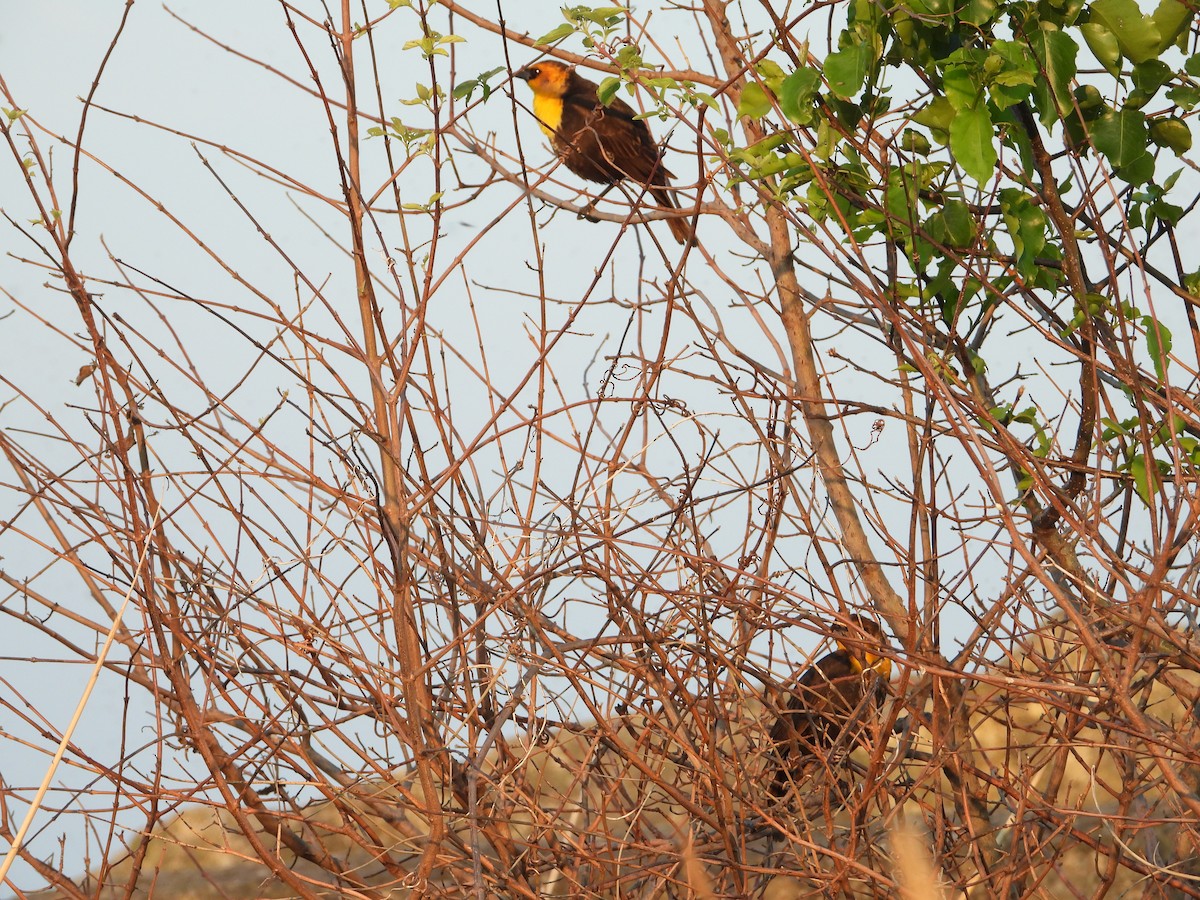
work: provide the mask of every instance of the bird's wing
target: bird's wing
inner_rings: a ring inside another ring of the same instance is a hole
[[[635,110],[617,97],[608,107],[601,105],[594,95],[570,94],[564,97],[564,118],[559,130],[572,135],[576,130],[567,124],[569,119],[593,134],[580,134],[575,140],[576,147],[583,153],[594,149],[586,144],[593,140],[612,170],[624,177],[648,185],[667,185],[672,176],[662,163],[660,149],[654,141],[644,120],[637,119]]]
[[[622,161],[621,170],[627,178],[648,185],[666,185],[672,175],[662,163],[660,149],[654,142],[644,121],[619,117],[608,118],[608,110],[603,110],[596,127],[606,154],[610,159]]]
[[[607,106],[601,104],[595,91],[588,92],[582,91],[576,93],[568,93],[563,98],[563,103],[575,106],[589,114],[598,109],[617,118],[631,121],[635,121],[638,113],[627,103],[618,97],[614,97]]]

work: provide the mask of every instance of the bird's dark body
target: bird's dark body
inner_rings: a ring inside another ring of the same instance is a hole
[[[606,105],[600,102],[597,84],[577,74],[573,68],[552,60],[543,60],[514,74],[527,82],[534,93],[533,111],[544,133],[550,138],[555,153],[570,171],[587,180],[608,185],[626,181],[642,186],[660,207],[679,209],[670,184],[671,174],[663,165],[661,152],[644,120],[638,119],[635,110],[618,97]],[[671,217],[667,224],[677,241],[685,244],[691,235],[691,227],[683,217]]]
[[[840,645],[837,650],[823,657],[801,675],[794,687],[790,698],[771,729],[770,740],[777,758],[777,767],[770,786],[770,793],[777,798],[785,795],[791,782],[800,780],[800,771],[811,762],[823,761],[838,743],[846,729],[858,727],[860,713],[872,714],[876,703],[886,692],[886,679],[872,667],[863,665],[861,656],[856,659],[846,647]],[[854,617],[860,629],[874,637],[882,635],[877,624]],[[844,634],[846,629],[834,628]]]
[[[635,111],[620,98],[614,98],[607,107],[599,103],[596,84],[571,71],[563,101],[562,119],[554,133],[553,144],[557,154],[571,171],[583,178],[597,183],[612,184],[627,179],[649,186],[668,186],[671,175],[662,164],[660,151],[651,136],[645,121],[637,119]],[[666,191],[655,194],[660,205],[675,207],[672,196]]]

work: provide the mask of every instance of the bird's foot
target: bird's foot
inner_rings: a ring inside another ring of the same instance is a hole
[[[594,216],[597,201],[593,200],[586,205],[578,214],[578,219],[585,220],[594,223],[598,223],[600,220]]]

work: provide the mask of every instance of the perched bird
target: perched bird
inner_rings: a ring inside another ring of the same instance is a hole
[[[831,628],[837,639],[837,650],[823,657],[801,675],[789,701],[770,732],[770,738],[779,764],[769,790],[774,797],[783,797],[801,769],[811,760],[823,760],[858,714],[865,699],[876,701],[886,690],[886,684],[891,672],[891,660],[880,655],[885,643],[880,625],[867,618],[855,615],[849,617],[852,628],[837,623]]]
[[[678,209],[670,184],[671,174],[662,163],[661,154],[644,120],[637,119],[635,110],[617,97],[605,107],[598,98],[598,85],[576,73],[575,69],[560,62],[545,60],[520,69],[515,75],[528,83],[534,94],[533,111],[543,132],[550,138],[555,153],[570,170],[586,180],[611,185],[626,179],[646,187],[659,206]],[[672,233],[680,243],[685,243],[692,232],[685,218],[674,217],[667,220]]]

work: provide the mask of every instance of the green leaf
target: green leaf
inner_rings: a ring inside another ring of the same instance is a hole
[[[870,0],[852,0],[847,9],[847,22],[851,25],[858,24],[866,31],[872,31],[877,30],[880,16],[880,9],[879,4]]]
[[[1151,181],[1154,175],[1155,165],[1155,158],[1150,152],[1143,152],[1127,165],[1119,167],[1115,174],[1131,185],[1140,185]]]
[[[950,66],[944,73],[943,84],[946,98],[955,110],[959,111],[977,106],[982,98],[983,86],[981,79],[977,78],[977,73],[970,70],[963,66]]]
[[[1136,88],[1129,92],[1124,101],[1124,107],[1132,109],[1141,109],[1152,98],[1146,92]]]
[[[1160,200],[1151,204],[1147,209],[1148,221],[1148,229],[1159,222],[1174,226],[1178,224],[1184,213],[1184,209],[1178,205],[1170,203],[1164,200]]]
[[[1193,138],[1189,125],[1182,119],[1175,117],[1155,119],[1150,126],[1149,134],[1151,139],[1156,145],[1168,148],[1174,151],[1177,155],[1185,153],[1192,148]]]
[[[843,99],[849,99],[858,93],[864,83],[873,55],[871,46],[866,41],[833,53],[826,57],[824,68],[826,78],[832,91]]]
[[[929,238],[936,243],[955,249],[963,249],[972,245],[976,235],[976,223],[967,205],[961,200],[949,200],[942,209],[927,219],[923,227]],[[949,277],[956,264],[951,261],[944,261],[942,270],[934,281],[930,283],[929,290],[934,294],[944,294],[950,292]]]
[[[1146,153],[1148,137],[1144,114],[1137,110],[1123,109],[1110,112],[1096,120],[1091,129],[1092,141],[1097,150],[1107,158],[1112,165],[1119,167],[1129,165]]]
[[[1089,135],[1083,120],[1074,110],[1064,117],[1062,122],[1064,133],[1064,141],[1069,149],[1078,153],[1081,159],[1086,158],[1091,148]],[[1031,162],[1024,167],[1028,170],[1032,166]]]
[[[1027,47],[1015,42],[1002,40],[994,42],[987,62],[993,68],[997,67],[991,60],[999,61],[999,68],[992,76],[989,83],[989,92],[997,107],[1004,109],[1025,99],[1041,78],[1036,61],[1029,53]]]
[[[637,46],[633,44],[626,44],[617,51],[615,58],[618,65],[624,70],[642,68],[644,61]]]
[[[1108,111],[1108,107],[1098,89],[1093,85],[1088,84],[1081,86],[1074,91],[1074,97],[1078,110],[1084,121],[1091,121],[1103,115]]]
[[[739,100],[737,112],[738,116],[747,116],[756,120],[761,118],[771,111],[771,101],[763,87],[755,82],[749,82],[743,89]]]
[[[1034,89],[1034,102],[1038,109],[1043,125],[1048,126],[1061,117],[1063,113],[1072,108],[1071,84],[1076,74],[1076,61],[1078,46],[1073,39],[1061,31],[1042,28],[1030,36],[1030,42],[1042,74]]]
[[[1039,17],[1043,23],[1051,23],[1060,28],[1074,25],[1085,4],[1085,0],[1042,0],[1038,4]]]
[[[1115,77],[1119,77],[1121,70],[1121,54],[1119,42],[1111,30],[1098,22],[1089,22],[1081,25],[1080,30],[1089,49],[1107,72]]]
[[[907,0],[906,4],[917,17],[929,18],[948,17],[952,12],[956,5],[947,0]]]
[[[483,100],[487,101],[493,91],[493,87],[488,83],[491,78],[500,73],[505,71],[504,67],[500,66],[488,70],[480,74],[476,79],[482,91]]]
[[[817,133],[817,140],[813,148],[813,154],[823,161],[828,161],[842,138],[842,133],[837,129],[831,126],[828,120],[822,117],[818,122]]]
[[[1144,16],[1135,0],[1096,0],[1091,5],[1091,21],[1104,25],[1115,35],[1124,56],[1136,64],[1157,57],[1162,37],[1156,24],[1148,17]]]
[[[811,124],[814,119],[814,111],[813,101],[821,82],[820,72],[810,67],[802,67],[785,78],[780,86],[779,99],[780,109],[789,120],[798,124]]]
[[[1169,89],[1166,95],[1171,102],[1185,111],[1192,111],[1200,102],[1200,89],[1189,85],[1177,85]]]
[[[785,132],[780,132],[769,136],[747,147],[744,152],[747,158],[763,157],[787,143],[791,136]]]
[[[969,246],[973,243],[976,233],[976,223],[967,204],[959,200],[947,200],[940,214],[945,224],[947,241],[953,248],[964,248]]]
[[[1130,458],[1128,466],[1134,481],[1135,489],[1145,504],[1150,505],[1152,495],[1157,489],[1159,482],[1157,467],[1155,461],[1151,459],[1148,466],[1145,455],[1139,453]]]
[[[617,6],[590,8],[580,6],[569,9],[569,14],[574,18],[583,19],[602,26],[616,24],[610,20],[618,19],[626,13],[626,8]]]
[[[1153,59],[1136,65],[1132,73],[1132,80],[1135,88],[1144,92],[1151,97],[1172,77],[1173,73],[1171,67],[1157,59]]]
[[[785,77],[782,69],[778,64],[771,60],[762,60],[754,68],[770,91],[777,93],[780,89]]]
[[[953,106],[945,96],[939,96],[912,116],[912,121],[929,128],[934,139],[943,144],[949,143],[948,132],[956,114]]]
[[[1172,45],[1185,31],[1190,23],[1193,14],[1192,9],[1178,0],[1162,0],[1150,18],[1153,25],[1158,31],[1160,35],[1160,41],[1158,47],[1158,53],[1162,53]]]
[[[902,169],[896,168],[889,173],[887,189],[884,194],[884,206],[887,217],[887,233],[892,240],[906,240],[911,236],[914,224],[918,221],[917,208],[918,183]]]
[[[1200,442],[1193,438],[1187,437],[1183,437],[1178,439],[1180,448],[1186,456],[1187,459],[1193,466],[1200,465]]]
[[[949,57],[949,63],[943,72],[943,87],[946,97],[955,110],[961,110],[978,105],[984,86],[984,55],[981,51],[964,49],[957,51]]]
[[[602,81],[597,89],[597,96],[602,105],[607,106],[609,105],[619,89],[622,83],[620,78],[615,76],[610,76]]]
[[[1001,211],[1009,237],[1012,242],[1018,271],[1028,280],[1039,271],[1038,257],[1046,247],[1047,218],[1041,207],[1033,203],[1028,195],[1016,188],[1007,188],[1000,191]]]
[[[825,98],[827,104],[834,114],[835,120],[848,130],[854,130],[864,117],[864,110],[860,104],[840,98],[833,94],[828,94]]]
[[[536,44],[543,45],[552,44],[575,33],[576,29],[575,26],[569,23],[563,23],[535,41]]]
[[[756,179],[762,179],[782,172],[795,170],[805,165],[804,157],[797,153],[789,153],[783,156],[772,155],[766,158],[761,164],[754,167],[750,173],[750,177]]]
[[[1146,330],[1146,342],[1148,351],[1154,364],[1155,371],[1160,383],[1166,384],[1166,372],[1170,362],[1169,355],[1172,348],[1172,335],[1170,331],[1165,325],[1149,316],[1142,317],[1142,323]]]
[[[982,26],[992,18],[997,8],[997,0],[969,0],[959,13],[961,20],[973,25]]]
[[[994,129],[986,104],[959,111],[949,128],[951,154],[967,174],[981,184],[988,182],[991,178],[997,161],[997,155],[994,144]]]
[[[907,152],[922,156],[926,156],[931,152],[932,148],[929,140],[925,135],[913,129],[905,129],[902,135],[901,144],[902,149]]]

